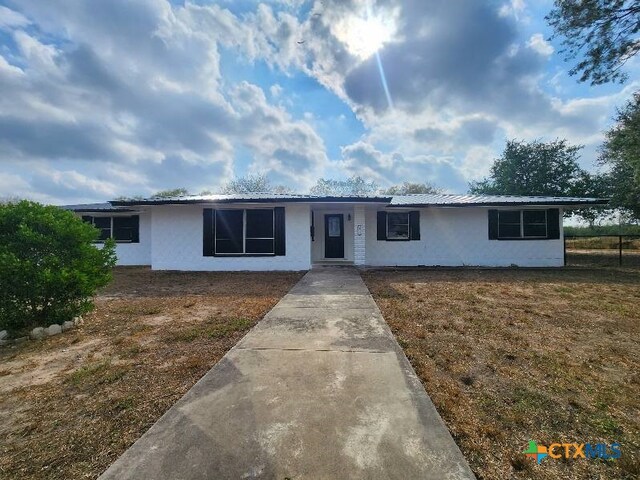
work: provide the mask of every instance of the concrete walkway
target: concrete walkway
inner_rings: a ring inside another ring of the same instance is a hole
[[[356,270],[348,267],[324,267],[307,273],[261,322],[102,475],[102,479],[232,479],[251,478],[302,479],[473,479],[473,475],[382,317],[380,312]]]

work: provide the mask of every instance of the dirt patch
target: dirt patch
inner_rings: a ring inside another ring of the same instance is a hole
[[[640,476],[640,406],[638,399],[640,384],[640,271],[627,269],[513,270],[435,270],[369,271],[362,276],[433,401],[478,478],[565,479],[583,478],[634,479]],[[555,442],[586,443],[621,443],[622,458],[613,461],[545,459],[539,467],[522,455],[530,439],[545,445]]]
[[[113,283],[97,297],[95,311],[86,316],[84,325],[70,332],[47,339],[0,350],[0,435],[3,439],[0,460],[0,479],[44,478],[51,479],[95,478],[138,438],[245,334],[301,277],[302,273],[203,273],[157,272],[140,268],[118,268]]]

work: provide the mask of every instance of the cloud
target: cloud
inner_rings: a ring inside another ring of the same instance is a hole
[[[526,45],[541,55],[546,56],[553,54],[554,50],[553,46],[548,42],[544,38],[543,34],[539,33],[536,33],[532,35]]]
[[[323,141],[306,121],[293,119],[283,107],[270,104],[261,88],[248,82],[225,86],[221,80],[219,45],[234,45],[228,34],[243,23],[236,16],[218,6],[174,6],[164,1],[113,1],[90,4],[80,1],[44,3],[27,0],[16,5],[16,11],[3,8],[0,13],[16,44],[10,60],[0,55],[0,86],[4,92],[0,101],[0,169],[18,171],[34,192],[47,192],[49,198],[67,201],[82,198],[102,199],[123,194],[145,194],[179,184],[197,188],[215,188],[234,174],[234,159],[237,148],[248,148],[257,167],[293,179],[319,170],[327,159]],[[267,23],[269,19],[282,42],[293,36],[291,15],[279,13],[276,18],[268,7],[260,7],[253,17]],[[251,39],[256,56],[268,48],[264,30],[257,38]],[[39,165],[36,172],[27,173],[27,165]],[[121,181],[124,171],[135,181]],[[240,29],[245,33],[252,31],[246,26]],[[28,23],[36,28],[21,29]]]
[[[508,137],[524,139],[565,137],[572,143],[585,143],[591,156],[613,114],[613,105],[622,104],[638,86],[637,82],[617,91],[594,90],[586,97],[564,90],[561,97],[548,88],[553,47],[529,25],[534,6],[521,0],[474,2],[455,0],[288,1],[177,5],[164,0],[89,2],[78,0],[20,0],[0,9],[0,68],[0,173],[21,181],[0,183],[0,195],[24,192],[53,201],[103,200],[105,196],[142,194],[182,185],[198,190],[215,188],[236,173],[267,172],[274,182],[305,189],[320,176],[359,174],[385,185],[408,180],[433,182],[451,191],[464,191],[468,180],[484,174]],[[339,128],[341,138],[348,137],[349,122],[330,123],[344,113],[327,112],[323,100],[333,94],[352,110],[361,125],[342,145],[330,136]],[[381,66],[394,106],[390,107],[381,76]],[[238,78],[256,66],[253,79]],[[310,83],[325,94],[308,93]]]

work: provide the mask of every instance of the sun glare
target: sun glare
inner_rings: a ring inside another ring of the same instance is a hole
[[[373,55],[392,39],[396,29],[394,15],[374,15],[369,12],[364,11],[362,16],[358,15],[350,16],[340,21],[336,27],[335,32],[338,39],[346,46],[350,53],[364,60]]]

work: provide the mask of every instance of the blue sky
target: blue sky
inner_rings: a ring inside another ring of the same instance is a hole
[[[546,41],[551,33],[543,18],[553,5],[551,0],[466,1],[456,0],[305,1],[301,0],[190,2],[155,0],[92,2],[76,0],[0,0],[0,197],[24,197],[57,204],[96,201],[129,195],[146,195],[165,188],[186,187],[191,191],[214,190],[235,176],[264,172],[272,182],[305,192],[319,177],[340,178],[358,174],[384,187],[405,181],[429,182],[449,192],[466,192],[469,181],[484,177],[508,139],[564,139],[583,146],[582,166],[594,170],[598,147],[615,111],[638,89],[638,60],[628,65],[628,82],[594,87],[576,82],[559,52],[559,43]],[[383,87],[378,60],[384,69],[391,106]]]

